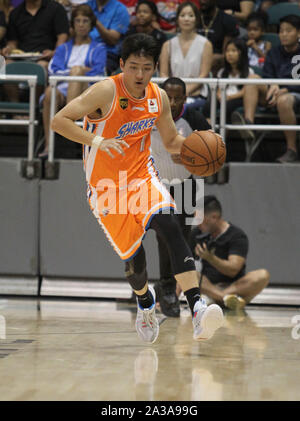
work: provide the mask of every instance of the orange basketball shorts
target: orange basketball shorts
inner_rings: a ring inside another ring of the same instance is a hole
[[[141,245],[144,236],[150,224],[152,217],[157,213],[161,211],[168,213],[172,209],[176,209],[175,202],[165,187],[160,181],[157,176],[152,176],[147,179],[138,179],[131,182],[125,187],[121,187],[109,184],[108,180],[99,180],[96,187],[88,186],[88,199],[91,209],[105,233],[109,241],[122,260],[130,260],[137,252]]]

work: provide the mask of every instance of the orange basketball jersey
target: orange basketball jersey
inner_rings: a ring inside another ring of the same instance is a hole
[[[150,82],[146,89],[144,98],[140,99],[133,98],[126,89],[122,74],[109,78],[114,82],[115,94],[111,107],[107,115],[98,120],[92,120],[85,116],[84,129],[106,138],[117,138],[124,139],[130,148],[123,147],[124,156],[112,150],[114,158],[95,147],[84,146],[84,164],[88,186],[88,199],[91,209],[105,233],[107,238],[122,260],[130,260],[138,251],[142,243],[143,238],[155,214],[166,209],[176,209],[175,202],[159,179],[150,152],[150,134],[151,130],[162,111],[162,105],[160,91],[157,85]]]
[[[162,103],[160,91],[157,85],[151,82],[147,86],[144,99],[137,99],[132,97],[125,87],[123,79],[123,72],[109,78],[114,82],[115,90],[114,98],[110,109],[106,116],[97,120],[90,119],[86,116],[84,120],[84,129],[101,136],[105,138],[119,138],[124,140],[128,143],[129,148],[123,147],[125,156],[111,150],[115,158],[112,158],[105,152],[99,150],[95,147],[84,146],[84,165],[86,173],[86,178],[89,185],[95,188],[99,179],[111,179],[117,187],[119,184],[119,171],[127,171],[127,181],[137,178],[147,178],[151,173],[156,172],[150,153],[150,134],[151,130],[162,111]]]

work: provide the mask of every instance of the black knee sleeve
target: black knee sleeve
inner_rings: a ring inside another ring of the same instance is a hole
[[[125,262],[125,274],[127,279],[133,290],[137,290],[138,291],[142,289],[145,285],[148,279],[146,267],[146,263],[145,252],[142,245],[139,251],[130,261]]]
[[[174,275],[195,270],[195,262],[191,251],[184,237],[176,215],[172,214],[157,214],[151,219],[150,228],[154,229],[156,233],[164,242],[168,250]]]

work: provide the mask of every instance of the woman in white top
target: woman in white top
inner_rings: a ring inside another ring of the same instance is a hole
[[[178,31],[178,35],[167,41],[163,45],[160,60],[160,76],[163,77],[196,78],[207,78],[211,69],[213,54],[213,48],[211,42],[201,35],[197,34],[197,29],[199,25],[199,11],[194,3],[186,2],[179,5],[177,10],[176,21]],[[187,84],[187,104],[191,103],[195,106],[199,106],[203,105],[208,94],[208,87],[197,83]]]

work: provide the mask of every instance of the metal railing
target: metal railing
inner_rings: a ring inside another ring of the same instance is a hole
[[[227,85],[272,85],[274,84],[287,86],[294,85],[300,85],[300,80],[290,79],[259,79],[255,78],[243,79],[202,78],[181,78],[186,84],[193,83],[205,84],[209,85],[210,89],[211,102],[210,107],[210,114],[211,125],[214,130],[219,129],[220,134],[226,143],[226,130],[246,130],[273,131],[291,130],[300,131],[300,126],[296,125],[272,125],[268,124],[264,125],[234,125],[226,123],[226,89]],[[94,82],[106,79],[106,77],[67,76],[50,76],[49,81],[51,88],[50,120],[51,122],[55,114],[56,87],[58,82],[65,81],[90,82]],[[54,133],[50,128],[49,137],[48,161],[53,164],[54,158]],[[220,112],[220,121],[219,125],[216,124],[217,110],[217,89],[221,89]],[[153,77],[151,81],[158,83],[164,82],[166,78]],[[82,122],[77,122],[77,124],[82,125]]]
[[[39,123],[35,119],[36,94],[37,76],[35,75],[5,75],[0,74],[0,81],[17,82],[27,82],[29,86],[29,120],[0,119],[0,125],[23,126],[28,126],[28,149],[27,158],[29,162],[32,162],[34,158],[34,139],[35,125]]]

